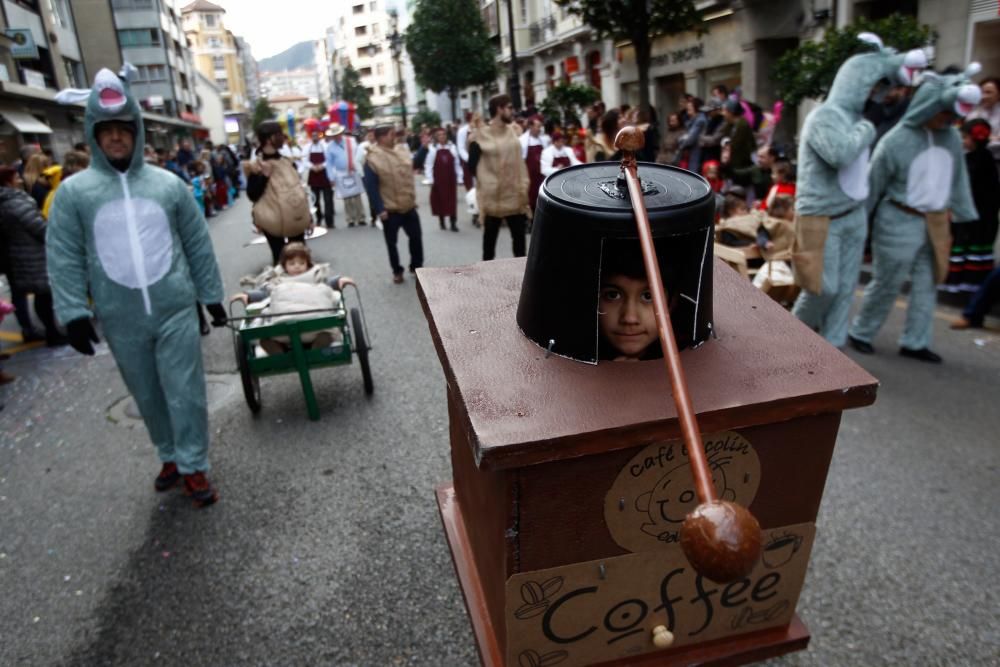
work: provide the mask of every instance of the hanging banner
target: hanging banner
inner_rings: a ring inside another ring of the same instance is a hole
[[[4,34],[11,39],[13,43],[10,48],[11,58],[18,59],[38,59],[39,55],[38,50],[30,29],[14,28],[8,28],[4,30]]]

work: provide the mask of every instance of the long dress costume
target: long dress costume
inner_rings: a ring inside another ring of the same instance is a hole
[[[869,208],[876,208],[872,235],[873,277],[866,287],[861,308],[850,329],[853,338],[870,343],[885,321],[905,281],[911,281],[906,319],[899,345],[912,351],[930,347],[933,331],[933,314],[936,298],[936,284],[944,281],[948,272],[949,241],[948,212],[955,223],[977,221],[978,215],[973,201],[959,132],[950,125],[938,130],[927,129],[924,124],[941,111],[952,110],[960,114],[970,111],[979,98],[979,91],[964,74],[943,76],[925,73],[925,80],[916,91],[904,117],[878,144],[871,163]]]
[[[85,130],[93,157],[89,168],[63,183],[55,195],[47,234],[48,268],[58,319],[65,324],[96,314],[125,383],[134,398],[162,462],[175,462],[183,475],[207,469],[208,432],[205,383],[196,302],[215,304],[223,302],[223,286],[204,216],[183,181],[171,173],[143,162],[143,124],[141,111],[126,82],[104,68],[96,76],[85,112]],[[94,129],[96,123],[114,119],[129,121],[136,127],[135,145],[127,172],[115,170],[97,144]],[[92,297],[94,312],[89,307],[88,296]]]
[[[456,149],[451,142],[442,145],[435,143],[431,145],[425,165],[425,179],[431,182],[430,204],[433,216],[455,218],[457,214],[457,184],[462,181],[463,173]]]

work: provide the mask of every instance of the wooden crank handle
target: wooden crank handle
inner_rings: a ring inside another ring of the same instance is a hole
[[[717,498],[669,316],[668,305],[637,170],[635,152],[644,147],[644,133],[637,128],[630,126],[621,129],[615,139],[615,147],[622,151],[622,165],[636,222],[647,277],[653,297],[656,320],[665,363],[697,493],[700,503],[684,521],[681,533],[681,544],[685,554],[697,572],[717,582],[727,582],[747,575],[759,558],[761,543],[760,525],[746,508]]]

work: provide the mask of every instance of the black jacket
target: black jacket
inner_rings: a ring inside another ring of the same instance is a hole
[[[8,278],[12,287],[21,291],[36,293],[46,293],[50,291],[46,266],[45,236],[47,224],[33,198],[23,190],[7,187],[0,187],[0,243],[6,253],[6,265]]]

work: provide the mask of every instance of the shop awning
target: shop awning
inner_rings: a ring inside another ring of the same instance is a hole
[[[21,133],[44,134],[51,134],[52,130],[49,126],[40,121],[29,113],[18,111],[0,109],[0,116],[16,128]]]

